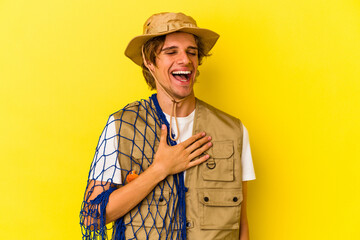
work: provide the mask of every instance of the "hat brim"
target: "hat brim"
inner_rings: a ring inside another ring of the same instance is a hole
[[[125,55],[138,65],[141,66],[143,62],[142,55],[142,47],[146,42],[152,38],[168,34],[175,32],[183,32],[192,34],[199,37],[204,46],[204,51],[206,55],[211,49],[212,49],[219,37],[219,35],[211,30],[200,28],[182,27],[184,28],[179,28],[175,30],[163,32],[155,34],[147,34],[138,36],[132,39],[129,43],[125,51]]]

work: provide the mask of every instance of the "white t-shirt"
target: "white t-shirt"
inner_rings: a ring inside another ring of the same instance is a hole
[[[113,116],[111,116],[105,128],[100,137],[89,176],[89,179],[94,179],[100,181],[106,181],[111,178],[114,184],[121,184],[121,175],[120,166],[117,158],[116,149],[118,145],[116,134],[115,122]],[[241,164],[242,164],[242,180],[246,181],[252,180],[256,179],[254,170],[247,129],[243,126],[243,140]],[[178,141],[178,143],[185,141],[192,136],[194,118],[195,114],[195,109],[191,114],[185,117],[177,117],[180,134]],[[177,135],[175,122],[175,118],[173,118],[172,126],[175,135]],[[165,114],[168,122],[170,121],[170,115]]]

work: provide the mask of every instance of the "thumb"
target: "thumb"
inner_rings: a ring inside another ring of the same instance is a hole
[[[162,124],[161,128],[160,143],[161,144],[166,144],[167,146],[167,128],[165,124]]]

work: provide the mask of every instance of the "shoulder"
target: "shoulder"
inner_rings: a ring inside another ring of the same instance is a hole
[[[147,100],[143,99],[139,101],[135,101],[126,105],[126,106],[121,109],[110,115],[111,118],[112,116],[115,120],[120,119],[124,119],[122,118],[137,116],[143,112],[150,111],[148,110],[153,108],[150,99]]]
[[[197,109],[200,113],[201,115],[202,111],[205,115],[207,117],[205,118],[212,117],[218,118],[226,122],[231,122],[241,126],[242,124],[240,119],[229,114],[207,103],[199,99],[197,99]]]

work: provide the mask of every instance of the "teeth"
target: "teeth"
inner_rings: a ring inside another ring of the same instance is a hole
[[[173,71],[172,74],[191,74],[191,71]]]

